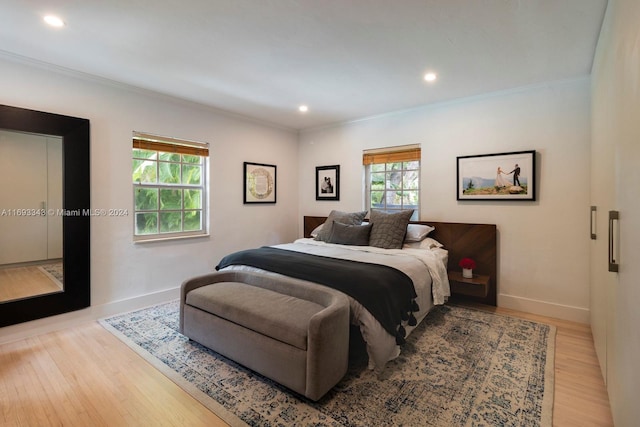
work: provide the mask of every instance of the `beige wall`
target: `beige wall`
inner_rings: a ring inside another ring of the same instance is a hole
[[[363,149],[418,143],[422,145],[421,219],[434,221],[496,223],[499,231],[498,305],[587,323],[589,306],[589,272],[585,265],[588,258],[590,141],[589,80],[585,78],[508,92],[499,93],[391,114],[339,126],[303,132],[300,138],[300,215],[326,215],[331,209],[356,210],[363,208],[363,172],[361,161]],[[531,150],[538,151],[538,200],[534,202],[456,202],[456,156]],[[337,202],[315,201],[315,166],[341,164],[341,200]]]

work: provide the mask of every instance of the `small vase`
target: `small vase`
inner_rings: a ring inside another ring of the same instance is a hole
[[[463,268],[462,271],[462,276],[469,279],[473,278],[473,274],[472,269]]]

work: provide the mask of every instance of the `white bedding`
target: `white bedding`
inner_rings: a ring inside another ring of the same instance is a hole
[[[412,279],[417,296],[416,300],[421,310],[414,314],[419,324],[433,306],[443,304],[450,295],[449,285],[446,268],[448,252],[442,248],[424,249],[384,249],[368,246],[353,246],[332,244],[307,238],[303,238],[292,243],[276,245],[273,247],[294,251],[318,255],[386,265],[400,270]],[[400,348],[395,341],[395,337],[388,333],[382,326],[360,303],[349,297],[351,308],[351,322],[359,327],[366,345],[369,358],[369,368],[381,372],[387,362],[397,357],[400,353]],[[224,269],[263,271],[253,267],[233,265]],[[407,335],[415,328],[405,324]],[[277,273],[265,272],[269,274],[277,275]]]

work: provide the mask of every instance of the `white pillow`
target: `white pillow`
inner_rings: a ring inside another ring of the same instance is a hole
[[[324,224],[325,223],[323,223],[318,226],[310,233],[311,237],[315,238],[318,234],[319,232],[322,228]]]
[[[426,238],[419,242],[405,242],[402,248],[425,249],[430,250],[436,248],[442,248],[443,246],[441,243],[434,239],[430,238]]]
[[[406,233],[404,241],[405,243],[412,242],[419,242],[426,238],[427,235],[436,228],[426,225],[420,224],[408,224]]]

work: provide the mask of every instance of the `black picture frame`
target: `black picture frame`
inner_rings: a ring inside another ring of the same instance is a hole
[[[320,166],[316,167],[316,200],[340,201],[340,165],[332,165],[330,166]]]
[[[457,157],[457,181],[456,196],[459,201],[473,200],[494,201],[502,200],[511,201],[535,201],[537,192],[536,183],[536,150],[531,150],[523,151],[477,155],[461,156]]]
[[[261,204],[276,203],[277,177],[277,166],[268,164],[259,163],[243,162],[243,204]]]

